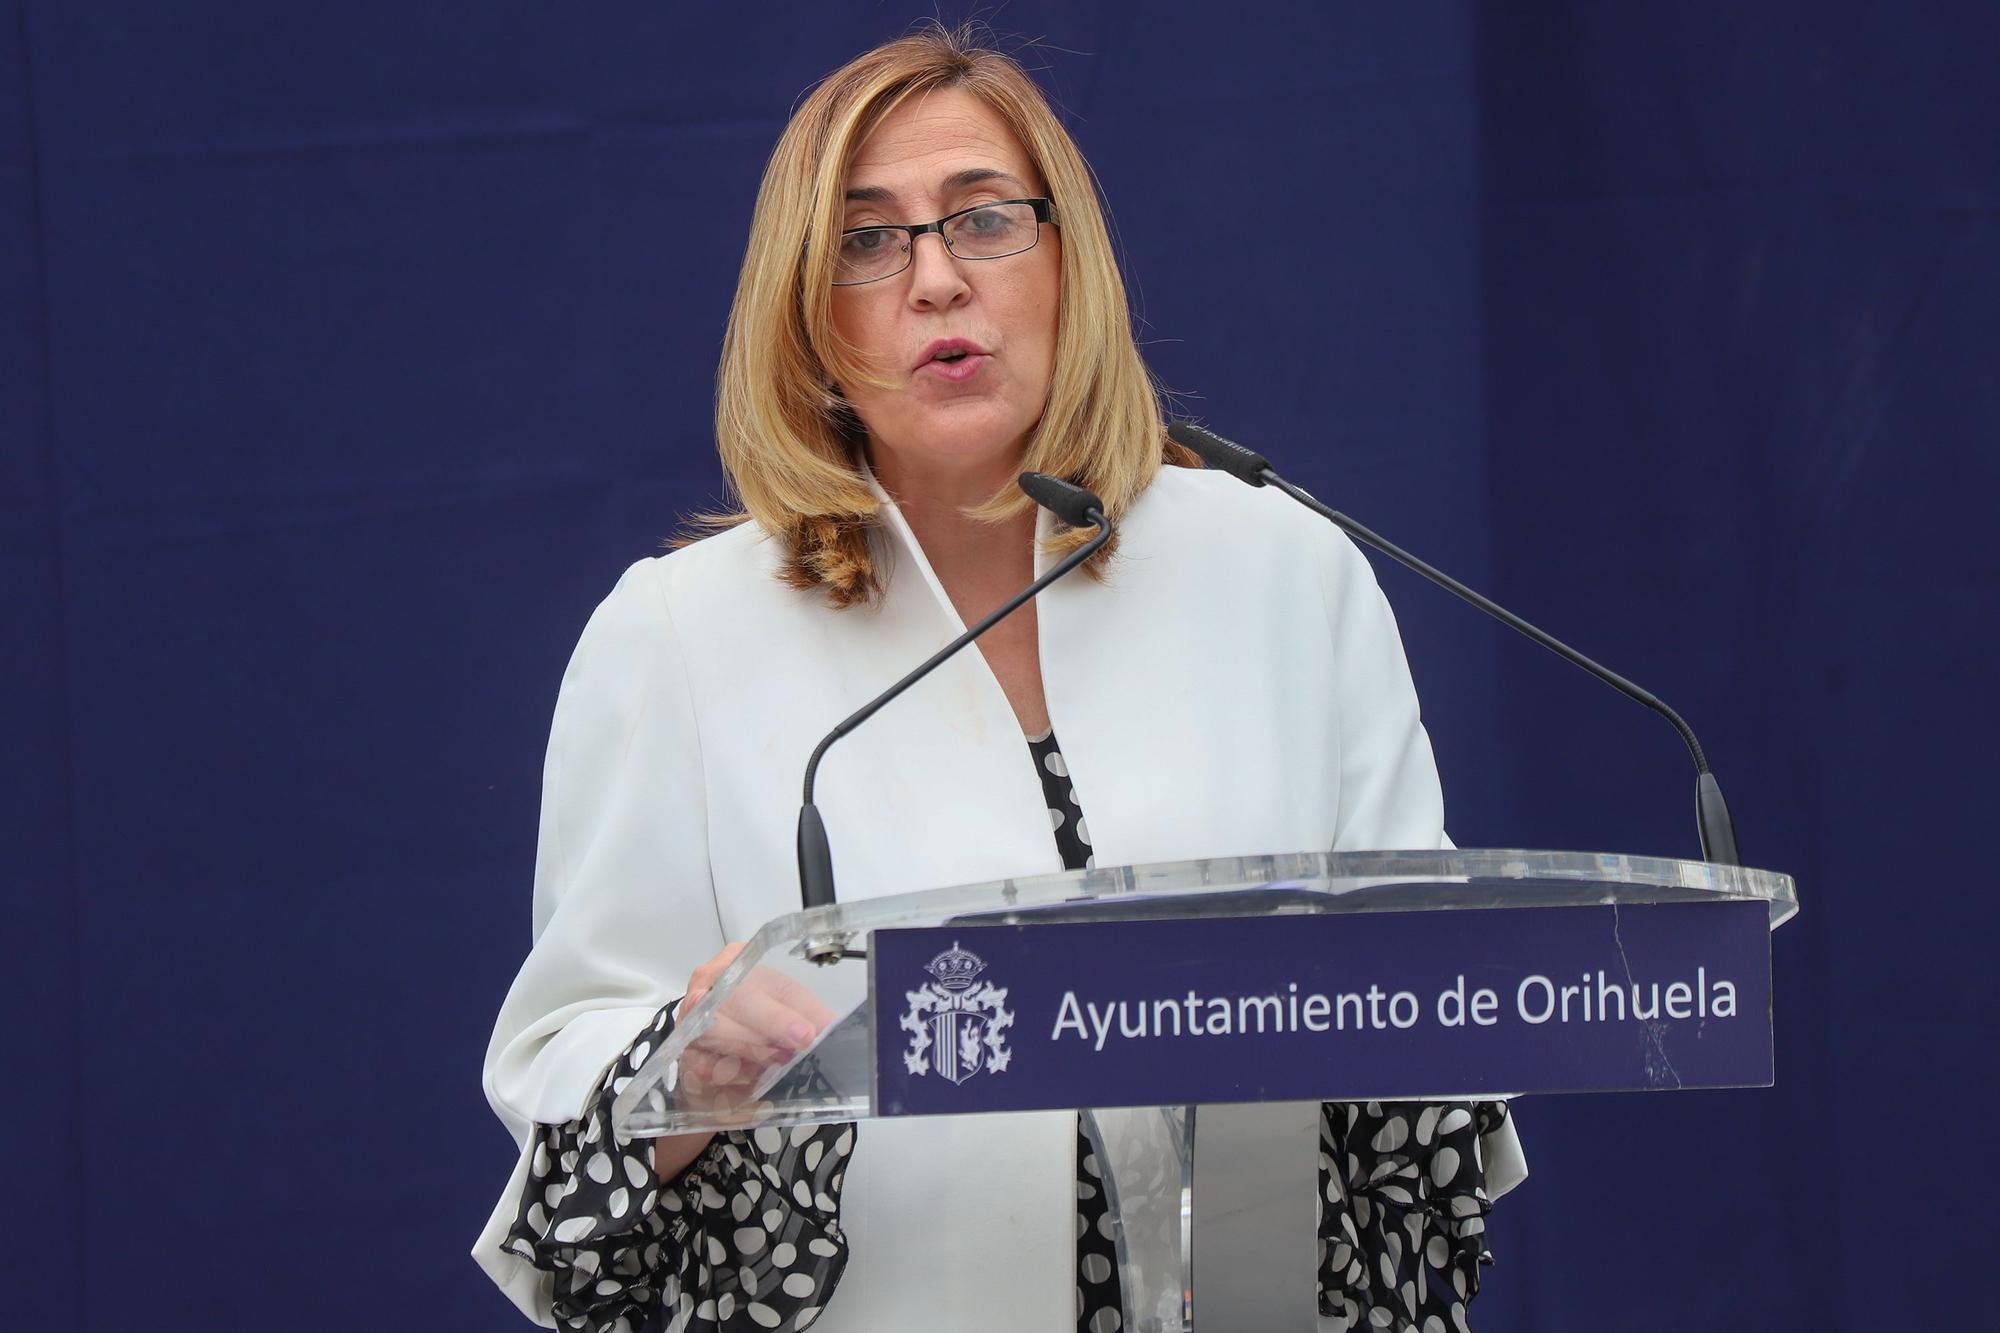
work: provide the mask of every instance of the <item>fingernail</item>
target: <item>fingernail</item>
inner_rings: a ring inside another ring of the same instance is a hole
[[[787,1029],[787,1035],[793,1042],[802,1043],[808,1041],[811,1035],[811,1028],[803,1022],[794,1022]]]

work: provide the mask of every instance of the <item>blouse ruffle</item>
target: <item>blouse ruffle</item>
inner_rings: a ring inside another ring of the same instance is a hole
[[[553,1311],[557,1327],[577,1333],[747,1333],[806,1329],[816,1320],[844,1272],[849,1248],[839,1225],[840,1196],[856,1133],[852,1123],[718,1133],[699,1157],[670,1183],[661,1184],[653,1167],[650,1139],[625,1140],[612,1131],[611,1104],[650,1054],[672,1031],[674,1004],[669,1004],[612,1065],[579,1119],[536,1127],[529,1177],[504,1247],[555,1277]]]
[[[1494,1261],[1486,1245],[1486,1216],[1491,1207],[1479,1139],[1499,1128],[1509,1115],[1506,1102],[1390,1103],[1326,1103],[1322,1113],[1318,1223],[1320,1314],[1333,1318],[1335,1329],[1419,1330],[1423,1333],[1467,1333],[1467,1308],[1479,1289],[1479,1267]]]

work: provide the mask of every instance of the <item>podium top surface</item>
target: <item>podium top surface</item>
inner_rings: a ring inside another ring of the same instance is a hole
[[[768,947],[790,938],[809,946],[830,941],[852,944],[874,929],[933,925],[1010,925],[1044,919],[1136,920],[1167,916],[1451,910],[1534,906],[1746,900],[1764,901],[1773,930],[1798,912],[1794,880],[1778,872],[1695,861],[1625,854],[1509,849],[1450,849],[1430,851],[1299,852],[1120,866],[1003,879],[888,897],[845,902],[775,918],[756,937]]]

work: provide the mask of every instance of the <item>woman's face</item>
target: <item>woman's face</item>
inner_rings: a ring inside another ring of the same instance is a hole
[[[1060,287],[1060,239],[1056,227],[1044,224],[1035,248],[1002,258],[963,260],[951,256],[936,233],[916,238],[906,270],[882,280],[834,289],[833,324],[888,386],[844,385],[843,393],[868,431],[872,458],[884,481],[988,494],[1010,481],[1047,399],[1053,368]],[[1046,188],[1003,120],[980,100],[959,88],[912,96],[863,142],[847,174],[844,228],[929,222],[984,202],[1044,196]],[[958,361],[933,359],[940,344],[953,341],[968,353]]]

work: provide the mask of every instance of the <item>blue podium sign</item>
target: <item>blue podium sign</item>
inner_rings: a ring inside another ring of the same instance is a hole
[[[899,1115],[1293,1100],[1417,1099],[1495,1094],[1769,1086],[1772,1082],[1769,914],[1761,901],[1274,915],[878,929],[870,949],[877,1113]]]

